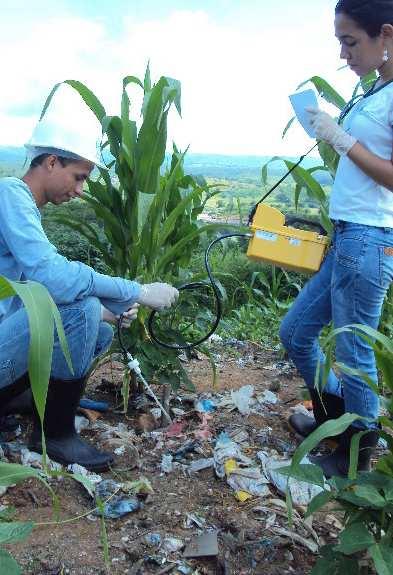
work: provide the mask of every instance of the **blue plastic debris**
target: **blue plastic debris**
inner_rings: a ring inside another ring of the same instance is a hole
[[[112,495],[119,490],[119,484],[112,480],[104,480],[96,486],[96,504],[97,500],[101,504],[95,509],[94,514],[100,516],[102,515],[106,518],[117,519],[127,514],[137,511],[142,507],[142,503],[135,497],[131,497],[120,495]],[[108,501],[104,503],[105,499],[107,499],[111,497]]]
[[[109,404],[108,402],[96,401],[86,398],[82,398],[79,403],[79,407],[83,408],[84,409],[88,409],[100,412],[104,412],[108,410],[109,408]]]
[[[211,400],[209,399],[201,399],[196,402],[195,407],[198,412],[203,413],[210,413],[216,410],[217,408],[216,404]]]
[[[158,533],[150,533],[145,536],[145,540],[146,544],[153,547],[153,546],[157,546],[160,545],[161,541],[161,535]]]

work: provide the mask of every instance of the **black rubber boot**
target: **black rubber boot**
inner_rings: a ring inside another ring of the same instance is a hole
[[[0,432],[10,432],[16,430],[19,425],[18,421],[13,417],[8,414],[12,413],[17,413],[17,411],[8,411],[7,406],[18,397],[25,393],[29,389],[30,385],[28,374],[26,373],[23,375],[10,385],[0,389]]]
[[[65,380],[51,379],[49,383],[44,420],[44,427],[47,455],[52,459],[64,465],[77,463],[92,471],[104,471],[114,462],[111,454],[101,452],[94,447],[80,438],[75,429],[75,414],[86,383],[85,377],[77,380]],[[41,433],[41,426],[37,411],[34,405],[33,410],[33,430],[28,448],[42,454]]]
[[[33,408],[33,400],[31,388],[30,388],[21,393],[8,401],[0,411],[6,415],[13,414],[19,414],[23,415],[32,414]]]
[[[358,433],[364,430],[350,426],[347,430],[340,435],[339,444],[337,448],[330,454],[326,456],[309,457],[311,462],[321,467],[327,479],[334,476],[347,477],[350,463],[350,450],[352,437]],[[370,471],[371,467],[371,458],[378,442],[379,434],[376,429],[370,429],[367,434],[363,435],[360,439],[359,446],[359,453],[357,471]]]
[[[303,437],[307,437],[321,425],[327,421],[332,419],[336,419],[345,413],[345,406],[343,398],[327,393],[322,393],[322,404],[318,392],[314,390],[310,390],[310,394],[312,402],[314,417],[306,415],[302,413],[295,413],[289,417],[289,423],[294,431]]]

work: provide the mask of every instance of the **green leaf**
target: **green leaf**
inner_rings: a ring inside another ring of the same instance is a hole
[[[52,99],[55,92],[56,92],[60,85],[64,83],[69,85],[75,89],[100,122],[106,114],[105,109],[100,102],[93,92],[82,83],[78,81],[72,80],[66,80],[55,85],[47,98],[41,113],[40,119],[42,119],[45,114],[48,107]]]
[[[335,420],[330,420],[324,423],[320,426],[309,436],[305,439],[297,449],[294,454],[291,465],[293,468],[298,467],[302,459],[325,438],[339,435],[345,431],[351,424],[359,418],[359,415],[347,413]]]
[[[7,486],[19,483],[29,478],[36,478],[42,480],[41,476],[38,471],[32,468],[18,464],[14,463],[7,463],[0,460],[0,486]]]
[[[30,534],[33,528],[34,524],[31,522],[13,522],[9,523],[0,523],[0,544],[4,544],[20,542],[27,538]]]
[[[346,103],[345,99],[341,96],[338,93],[327,81],[322,78],[318,76],[313,76],[299,85],[298,89],[309,83],[313,84],[322,98],[329,103],[334,105],[341,111],[345,107]]]
[[[9,552],[3,549],[0,549],[0,573],[6,575],[22,575],[22,570],[18,564]]]
[[[357,523],[349,526],[339,535],[340,544],[338,545],[337,550],[348,555],[367,549],[376,543],[375,542],[374,538],[365,525],[361,523]]]
[[[312,515],[323,507],[335,497],[334,493],[330,491],[323,491],[314,497],[309,504],[307,510],[306,514],[306,518]]]
[[[369,548],[369,552],[374,562],[375,567],[378,575],[391,575],[393,572],[393,549],[392,545],[387,542],[385,543],[375,544]]]
[[[383,508],[388,504],[385,498],[381,496],[377,489],[371,485],[356,485],[353,489],[354,494],[359,497],[368,502],[372,507],[379,508]]]
[[[322,489],[325,485],[325,481],[322,470],[319,466],[310,464],[300,464],[295,467],[289,466],[276,469],[280,474],[288,476],[293,478],[299,481],[301,481],[322,487]]]

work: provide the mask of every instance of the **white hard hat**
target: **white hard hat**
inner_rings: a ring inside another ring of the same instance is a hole
[[[93,114],[82,101],[80,96],[76,95],[77,101],[70,99],[70,94],[66,92],[66,98],[64,98],[64,89],[58,91],[49,106],[44,116],[38,123],[34,129],[31,138],[25,145],[33,158],[41,153],[48,153],[48,150],[58,151],[59,156],[63,150],[65,157],[73,157],[87,160],[102,168],[106,167],[101,158],[99,146],[102,134],[100,124]]]

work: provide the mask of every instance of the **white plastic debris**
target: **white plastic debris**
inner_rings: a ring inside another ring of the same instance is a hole
[[[223,340],[222,337],[216,334],[212,334],[209,338],[208,342],[213,343],[219,344],[222,343]]]
[[[78,433],[87,428],[90,424],[89,420],[86,417],[77,415],[75,417],[75,428],[77,432]]]
[[[188,468],[188,472],[191,473],[195,473],[205,469],[210,468],[214,466],[214,458],[203,458],[201,459],[192,461]]]
[[[265,404],[273,404],[273,405],[277,404],[279,400],[277,395],[271,391],[269,390],[265,390],[262,396],[258,396],[258,401]]]
[[[92,472],[88,470],[84,467],[76,463],[69,465],[67,468],[70,472],[84,476],[89,478],[89,480],[93,483],[99,483],[102,481],[102,477],[98,474]]]
[[[180,539],[179,539],[172,537],[168,537],[163,540],[161,548],[167,552],[168,553],[174,553],[181,550],[184,546],[184,542]]]
[[[265,451],[259,451],[257,456],[261,462],[265,477],[283,494],[285,494],[287,489],[288,484],[293,501],[296,505],[307,506],[314,497],[324,490],[321,487],[297,480],[291,477],[288,482],[288,477],[278,472],[277,469],[283,467],[289,466],[291,464],[291,460],[280,459],[271,457]],[[306,456],[301,462],[301,464],[310,464],[309,460]]]
[[[170,454],[164,454],[162,457],[161,464],[161,468],[162,472],[167,473],[171,473],[173,470],[173,456]]]
[[[155,420],[156,421],[160,420],[162,415],[162,410],[159,408],[153,408],[149,410]]]
[[[236,391],[231,391],[231,397],[234,404],[239,411],[243,415],[249,415],[251,410],[251,406],[253,402],[252,396],[254,395],[255,390],[254,386],[250,385],[246,385]]]
[[[120,456],[124,455],[125,451],[126,451],[126,447],[123,445],[115,449],[114,450],[114,454],[118,456]]]
[[[230,439],[226,433],[221,433],[217,439],[214,451],[214,465],[217,476],[221,478],[225,477],[225,471],[224,464],[229,459],[234,459],[235,461],[240,462],[247,466],[252,466],[252,460],[242,454],[240,446]]]
[[[253,496],[263,497],[270,494],[267,478],[263,475],[259,469],[254,467],[250,467],[246,468],[237,468],[229,473],[227,476],[227,483],[237,492],[244,492]]]
[[[33,451],[30,451],[27,447],[23,447],[20,452],[21,456],[21,461],[22,465],[26,465],[34,468],[41,469],[43,468],[42,459],[42,455]],[[48,467],[53,470],[60,471],[62,468],[61,464],[53,461],[48,457],[46,459]]]

